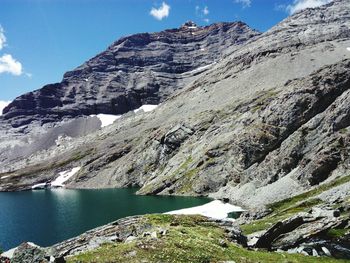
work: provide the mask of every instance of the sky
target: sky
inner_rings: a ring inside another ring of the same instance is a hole
[[[307,7],[314,7],[332,1],[328,0],[2,0],[1,0],[0,1],[0,109],[10,101],[22,94],[40,88],[46,84],[60,82],[64,73],[80,65],[85,61],[101,52],[120,37],[142,32],[154,32],[178,27],[186,21],[191,20],[202,26],[217,22],[243,21],[253,28],[264,32],[291,14]]]

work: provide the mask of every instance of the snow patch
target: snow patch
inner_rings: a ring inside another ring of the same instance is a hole
[[[188,29],[197,29],[197,26],[189,26]]]
[[[229,213],[236,212],[241,212],[246,211],[241,208],[242,207],[232,205],[228,203],[225,203],[219,200],[215,200],[213,201],[208,203],[204,205],[178,210],[167,212],[166,214],[188,215],[192,215],[197,214],[216,219],[224,219],[228,217]]]
[[[68,180],[74,175],[82,168],[80,167],[76,167],[71,170],[66,171],[62,172],[59,173],[59,177],[54,180],[51,184],[52,187],[64,187],[64,183]]]
[[[10,177],[10,175],[6,175],[8,176],[4,176],[0,177],[0,180],[2,180]]]
[[[213,65],[217,64],[217,62],[213,62],[213,63],[203,66],[197,68],[191,71],[183,73],[181,74],[195,73],[200,72],[212,67]]]
[[[48,187],[49,185],[49,183],[45,182],[47,183],[44,183],[36,184],[31,187],[32,189],[33,190],[44,189]]]
[[[157,108],[158,106],[159,105],[154,105],[147,104],[143,105],[139,108],[134,110],[135,114],[136,113],[140,111],[149,112]]]
[[[121,117],[121,115],[102,114],[99,114],[95,115],[90,115],[90,117],[97,117],[101,122],[102,123],[101,128],[113,124],[113,122]]]
[[[33,185],[31,188],[32,188],[32,190],[44,189],[52,187],[56,188],[66,186],[63,184],[67,181],[81,169],[81,167],[76,167],[71,170],[64,171],[59,173],[59,176],[53,181],[51,183],[47,182]]]
[[[347,47],[347,51],[350,51],[350,47]]]

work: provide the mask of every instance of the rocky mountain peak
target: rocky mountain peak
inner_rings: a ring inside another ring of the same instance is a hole
[[[122,114],[139,107],[144,104],[158,104],[193,80],[199,74],[208,69],[222,58],[228,47],[242,44],[261,34],[247,26],[243,28],[236,23],[224,23],[216,24],[206,27],[197,27],[194,22],[188,21],[179,29],[175,29],[154,33],[143,33],[121,38],[110,46],[104,51],[75,69],[64,74],[62,82],[45,86],[41,89],[25,94],[17,98],[3,110],[4,114],[0,119],[4,119],[14,127],[26,125],[35,120],[45,123],[59,121],[64,117],[73,118],[77,116],[96,114],[102,113],[107,114]],[[198,28],[194,33],[191,28]]]
[[[198,27],[196,23],[190,20],[186,22],[181,26],[181,28],[185,28],[194,29]]]

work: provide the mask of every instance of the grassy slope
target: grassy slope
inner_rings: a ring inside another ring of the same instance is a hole
[[[153,239],[150,237],[141,237],[130,243],[117,243],[107,244],[96,250],[85,253],[74,257],[68,258],[68,262],[161,262],[216,262],[232,260],[238,263],[276,262],[287,263],[302,263],[343,262],[347,261],[326,258],[306,257],[306,256],[294,254],[274,253],[268,252],[247,250],[229,241],[223,229],[199,216],[182,216],[160,215],[149,215],[144,218],[156,229],[160,227],[167,230],[167,234],[163,236],[159,235],[157,239]]]

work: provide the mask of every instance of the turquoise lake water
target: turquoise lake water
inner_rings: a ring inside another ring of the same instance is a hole
[[[25,241],[30,241],[42,246],[48,246],[64,240],[78,235],[88,230],[126,216],[137,215],[149,213],[160,213],[205,204],[211,200],[204,198],[182,197],[140,196],[135,195],[135,189],[115,189],[93,190],[80,190],[54,189],[52,190],[41,190],[21,192],[4,193],[0,193],[0,247],[4,250],[14,247]]]

